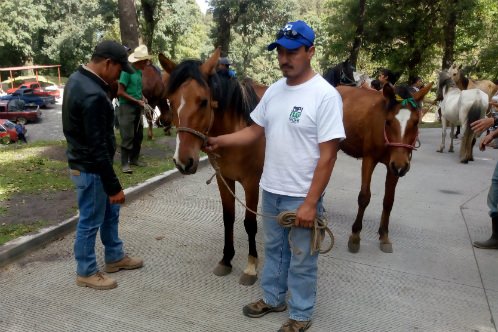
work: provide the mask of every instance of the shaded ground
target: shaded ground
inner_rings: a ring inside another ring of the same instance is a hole
[[[73,216],[77,213],[77,209],[76,194],[74,190],[62,190],[60,191],[46,191],[29,194],[24,193],[20,194],[15,194],[7,201],[0,202],[0,207],[6,208],[6,212],[2,215],[0,225],[15,224],[24,224],[29,225],[37,222],[41,222],[46,226],[57,224]],[[150,157],[159,157],[170,158],[175,146],[175,137],[161,137],[156,139],[156,142],[161,143],[161,147],[142,147],[142,154],[145,158]],[[64,147],[53,146],[44,151],[44,157],[56,160],[67,161]],[[119,151],[115,157],[115,163],[119,162],[120,156]],[[166,145],[166,150],[163,146]]]

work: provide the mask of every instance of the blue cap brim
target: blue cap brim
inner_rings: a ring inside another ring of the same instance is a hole
[[[308,47],[313,46],[303,38],[304,39],[291,39],[284,37],[283,37],[272,43],[267,47],[268,51],[272,51],[274,49],[279,45],[289,50],[293,50],[298,48],[302,46],[306,46]],[[307,43],[303,43],[303,41],[305,42]]]

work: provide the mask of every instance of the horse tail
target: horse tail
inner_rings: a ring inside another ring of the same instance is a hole
[[[483,109],[482,103],[480,99],[476,99],[470,108],[467,115],[467,122],[461,144],[461,150],[460,157],[463,162],[473,160],[472,154],[472,150],[474,142],[475,136],[471,128],[471,123],[472,123],[482,118],[485,113],[486,109]]]

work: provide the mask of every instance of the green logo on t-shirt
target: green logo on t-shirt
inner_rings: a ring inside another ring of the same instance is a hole
[[[303,108],[304,107],[294,106],[290,114],[289,119],[291,123],[299,123],[299,119],[301,115]]]

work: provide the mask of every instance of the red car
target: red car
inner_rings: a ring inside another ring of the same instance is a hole
[[[46,85],[49,83],[43,83],[47,86],[43,87],[42,88],[42,84],[40,82],[32,81],[28,81],[16,87],[5,90],[7,94],[11,94],[20,89],[32,89],[34,94],[36,95],[45,96],[52,96],[59,100],[60,97],[60,93],[59,89],[55,86],[51,85]]]
[[[16,131],[15,124],[10,121],[6,119],[0,119],[0,143],[2,144],[6,144],[13,143],[18,141],[18,136]]]

